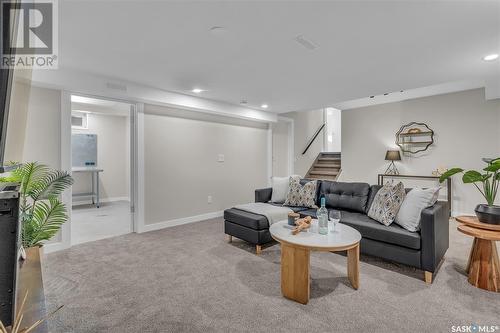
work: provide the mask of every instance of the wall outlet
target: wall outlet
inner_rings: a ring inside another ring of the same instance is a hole
[[[207,198],[207,203],[210,204],[212,203],[212,197],[210,194]]]
[[[224,154],[219,154],[218,156],[218,160],[216,161],[220,162],[224,162],[225,161],[225,157]]]

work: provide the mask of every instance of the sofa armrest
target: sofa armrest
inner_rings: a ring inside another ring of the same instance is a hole
[[[267,188],[259,189],[255,190],[255,202],[268,202],[271,200],[272,194],[272,188],[270,187],[271,188]]]
[[[449,207],[447,202],[443,201],[438,201],[436,204],[423,210],[421,214],[421,264],[424,271],[434,272],[445,254],[449,246]]]

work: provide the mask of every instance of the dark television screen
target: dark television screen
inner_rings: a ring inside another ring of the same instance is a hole
[[[13,71],[9,69],[5,69],[1,68],[0,71],[0,166],[4,166],[4,156],[5,146],[7,131],[7,126],[9,110],[10,98],[11,87]]]
[[[9,108],[11,91],[13,74],[14,69],[5,67],[0,64],[0,166],[3,170],[4,162],[4,157],[7,129],[7,125],[9,113]],[[0,28],[1,34],[0,53],[2,57],[2,64],[3,62],[3,58],[8,55],[13,56],[14,54],[13,49],[10,48],[10,42],[5,42],[11,39],[15,40],[17,31],[17,19],[18,11],[7,11],[3,6],[7,4],[5,0],[0,0],[1,10],[1,24]]]
[[[0,190],[0,320],[6,325],[10,325],[13,317],[15,305],[15,294],[17,263],[19,234],[18,203],[18,199],[6,195],[5,187]],[[0,172],[7,171],[4,167],[4,156],[7,132],[7,126],[14,69],[10,68],[3,68],[0,63]],[[11,13],[7,16],[3,10],[0,20],[1,26],[0,30],[1,32],[0,54],[4,56],[5,39],[15,35],[16,22],[12,22],[11,20],[17,21],[17,18]],[[0,0],[0,5],[3,7],[5,0]]]

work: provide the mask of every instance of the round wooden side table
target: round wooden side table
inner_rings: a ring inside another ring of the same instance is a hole
[[[474,237],[473,243],[466,269],[469,283],[479,288],[491,291],[500,292],[500,268],[498,253],[495,241],[500,241],[500,225],[482,223],[474,216],[460,216],[455,219],[461,224],[456,229],[465,234]]]

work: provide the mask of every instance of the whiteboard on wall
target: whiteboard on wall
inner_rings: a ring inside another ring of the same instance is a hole
[[[72,134],[72,167],[86,167],[97,166],[97,134]]]

